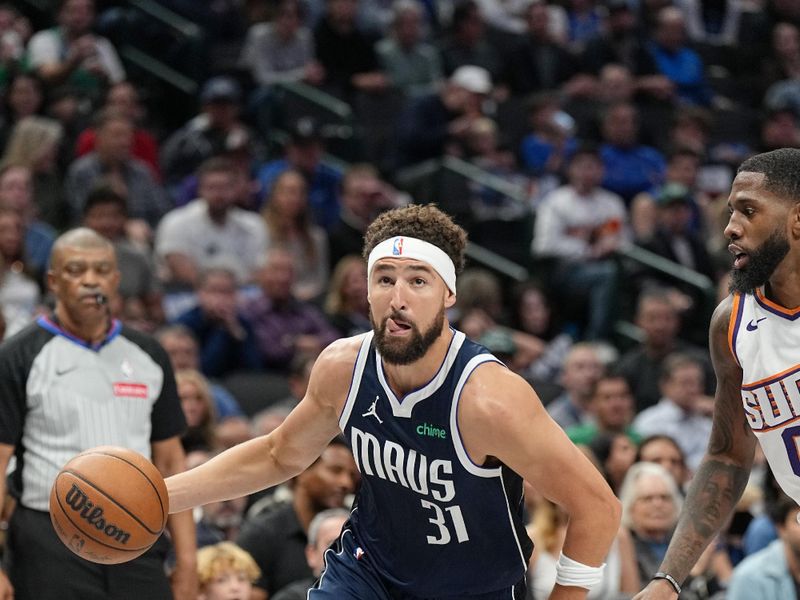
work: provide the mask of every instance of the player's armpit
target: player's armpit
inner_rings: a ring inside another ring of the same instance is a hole
[[[707,545],[725,523],[741,495],[748,480],[754,454],[756,440],[745,418],[741,397],[742,372],[733,355],[729,344],[728,333],[732,301],[728,299],[718,306],[712,318],[710,329],[710,346],[717,382],[712,430],[707,452],[692,482],[674,535],[660,570],[668,573],[681,583],[685,579]]]
[[[597,566],[603,562],[619,526],[620,512],[619,502],[599,472],[550,417],[527,382],[497,363],[487,363],[477,368],[464,389],[459,406],[458,424],[465,447],[471,458],[479,464],[487,457],[496,457],[530,483],[545,496],[565,509],[571,518],[563,551],[570,558],[588,565]]]

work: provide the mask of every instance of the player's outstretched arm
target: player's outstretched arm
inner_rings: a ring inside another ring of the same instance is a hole
[[[495,363],[486,363],[478,368],[465,387],[459,410],[459,426],[467,451],[475,462],[480,464],[489,456],[496,457],[530,483],[546,497],[564,508],[570,518],[563,550],[564,556],[590,567],[597,567],[603,563],[619,527],[621,512],[619,502],[601,475],[581,451],[575,447],[563,431],[549,416],[528,383],[504,367]],[[584,599],[588,590],[578,587],[557,585],[550,599]]]
[[[340,432],[338,419],[348,390],[361,338],[349,338],[334,342],[323,351],[313,367],[306,396],[279,427],[271,433],[232,447],[200,466],[166,479],[170,502],[170,513],[179,512],[191,507],[222,500],[237,498],[280,483],[300,473],[317,459],[330,441]]]
[[[727,338],[732,302],[729,297],[717,307],[712,318],[709,337],[712,360],[717,380],[713,424],[707,452],[691,484],[677,527],[659,571],[671,575],[679,584],[684,581],[708,544],[728,519],[740,497],[748,480],[754,454],[756,439],[745,417],[741,397],[742,371],[732,355]],[[657,600],[677,598],[677,593],[666,579],[655,579],[634,600]]]

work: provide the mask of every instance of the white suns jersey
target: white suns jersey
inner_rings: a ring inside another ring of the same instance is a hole
[[[743,371],[741,395],[747,420],[760,443],[777,481],[787,494],[800,504],[800,309],[788,310],[765,298],[762,288],[753,293],[743,295],[735,293],[728,335],[730,348]]]

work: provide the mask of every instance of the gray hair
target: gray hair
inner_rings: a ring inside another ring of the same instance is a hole
[[[335,508],[322,511],[313,518],[309,526],[308,535],[308,545],[316,548],[319,536],[319,531],[324,523],[329,519],[340,518],[348,519],[350,514],[348,510],[341,508]]]
[[[657,463],[639,462],[630,467],[623,481],[619,495],[622,508],[622,525],[629,528],[633,526],[631,515],[633,505],[638,500],[637,487],[639,480],[644,476],[653,476],[662,480],[671,495],[676,512],[676,518],[683,505],[683,498],[673,477],[666,469]]]

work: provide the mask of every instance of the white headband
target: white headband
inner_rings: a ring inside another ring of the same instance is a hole
[[[402,258],[418,260],[427,263],[440,275],[451,292],[456,293],[456,275],[454,263],[446,253],[435,245],[413,237],[398,236],[385,240],[374,247],[368,258],[368,276],[371,276],[372,269],[377,261],[384,258]]]

